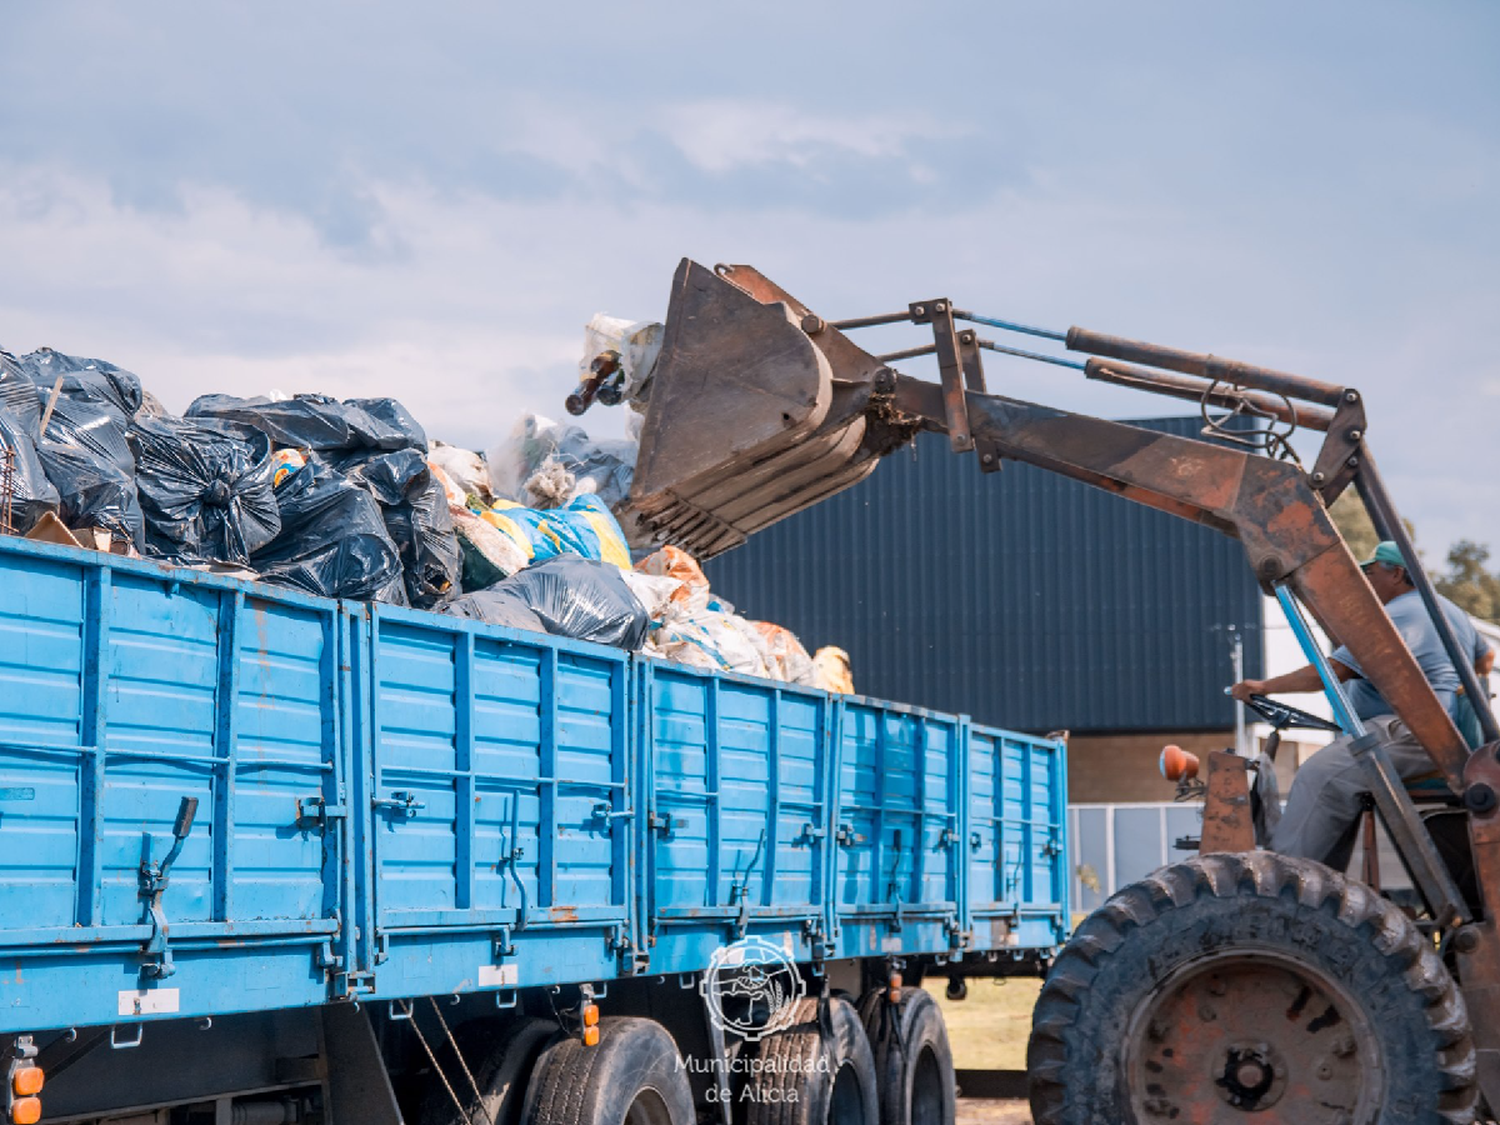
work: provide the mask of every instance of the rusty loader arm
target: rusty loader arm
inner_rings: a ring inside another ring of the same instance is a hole
[[[651,380],[632,500],[640,519],[667,540],[709,556],[739,544],[750,534],[863,479],[880,460],[922,430],[946,433],[955,452],[974,452],[982,471],[996,471],[1006,459],[1031,463],[1239,538],[1262,585],[1292,590],[1332,637],[1347,646],[1468,807],[1474,861],[1486,902],[1479,912],[1463,902],[1383,750],[1367,755],[1377,804],[1457,960],[1479,1050],[1480,1084],[1492,1104],[1500,1105],[1500,941],[1493,904],[1500,896],[1500,732],[1377,473],[1365,434],[1364,402],[1357,390],[1221,359],[1073,329],[1053,332],[966,313],[944,299],[915,302],[902,312],[841,322],[827,322],[748,265],[705,267],[685,259],[674,278],[663,351]],[[982,348],[1075,367],[1087,377],[1188,400],[1257,420],[1261,441],[1212,442],[1167,435],[988,393],[981,357]],[[1396,539],[1479,713],[1487,745],[1472,755],[1330,520],[1326,507],[1349,485],[1355,485],[1383,538]],[[878,357],[859,348],[846,332],[900,321],[930,327],[933,343]],[[971,324],[1052,338],[1089,358],[1079,362],[985,341]],[[1326,434],[1310,470],[1289,455],[1285,435],[1297,426]],[[890,364],[922,353],[936,356],[940,383],[902,375]]]

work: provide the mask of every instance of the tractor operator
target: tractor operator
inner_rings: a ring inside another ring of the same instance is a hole
[[[1283,854],[1314,859],[1342,872],[1348,865],[1356,838],[1362,795],[1368,790],[1362,771],[1349,750],[1353,739],[1347,735],[1335,739],[1303,763],[1295,776],[1281,820],[1270,841],[1269,849]],[[1437,696],[1458,723],[1467,702],[1462,700],[1459,676],[1393,542],[1384,540],[1360,566]],[[1369,731],[1380,737],[1397,772],[1408,782],[1435,775],[1433,761],[1367,678],[1348,649],[1340,646],[1330,657],[1331,670],[1344,685],[1350,704]],[[1323,685],[1314,666],[1310,666],[1266,680],[1246,680],[1234,685],[1230,693],[1243,703],[1251,695],[1321,691]],[[1477,674],[1487,676],[1494,662],[1494,653],[1478,634],[1466,613],[1440,594],[1437,600],[1450,621],[1462,650],[1471,654]]]

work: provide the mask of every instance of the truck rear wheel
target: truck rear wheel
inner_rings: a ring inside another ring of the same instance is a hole
[[[1475,1054],[1464,1004],[1432,945],[1400,911],[1367,888],[1311,861],[1258,853],[1209,855],[1167,867],[1119,892],[1082,924],[1055,963],[1037,1002],[1028,1054],[1031,1106],[1037,1125],[1092,1122],[1253,1121],[1468,1122],[1475,1116]]]
[[[882,1125],[954,1125],[956,1106],[956,1083],[951,1052],[941,1011],[929,993],[919,988],[902,987],[897,1004],[890,1003],[887,988],[871,990],[860,1003],[860,1014],[873,1052]]]
[[[879,1125],[880,1112],[873,1056],[861,1022],[852,1004],[838,997],[829,1000],[831,1035],[825,1036],[818,1019],[818,999],[803,999],[788,1026],[763,1038],[757,1045],[737,1102],[745,1125]]]
[[[526,1098],[525,1125],[693,1125],[695,1119],[692,1091],[672,1036],[656,1021],[633,1017],[611,1017],[600,1020],[600,1041],[590,1048],[576,1038],[565,1039],[548,1048],[537,1061]]]

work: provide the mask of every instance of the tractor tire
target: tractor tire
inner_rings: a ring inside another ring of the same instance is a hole
[[[1463,999],[1433,948],[1404,914],[1369,889],[1315,862],[1256,852],[1209,855],[1169,866],[1119,892],[1082,924],[1054,964],[1037,1001],[1028,1053],[1030,1102],[1036,1125],[1089,1125],[1103,1121],[1149,1125],[1174,1121],[1344,1121],[1350,1124],[1471,1123],[1476,1112],[1475,1052]]]
[[[830,1035],[826,1035],[819,1022],[817,998],[801,1000],[789,1025],[754,1043],[742,1088],[738,1091],[735,1120],[746,1125],[880,1125],[880,1108],[873,1054],[854,1006],[842,998],[829,999]]]
[[[862,1000],[859,1011],[874,1057],[882,1125],[954,1125],[956,1109],[956,1078],[943,1016],[932,996],[920,988],[902,987],[897,1004],[890,1003],[887,988],[872,989]]]
[[[608,1017],[600,1020],[600,1041],[591,1048],[576,1038],[563,1039],[547,1049],[536,1062],[526,1099],[522,1125],[694,1125],[695,1113],[689,1080],[672,1036],[656,1021],[633,1017]]]

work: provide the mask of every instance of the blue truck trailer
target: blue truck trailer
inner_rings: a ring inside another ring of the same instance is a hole
[[[105,1123],[405,1122],[763,1121],[775,1105],[850,1123],[952,1115],[952,1066],[936,1007],[913,984],[926,978],[1040,973],[1067,937],[1064,741],[984,728],[961,716],[666,664],[607,647],[382,605],[323,600],[235,579],[78,549],[1,538],[0,571],[0,1015],[9,1120]]]

